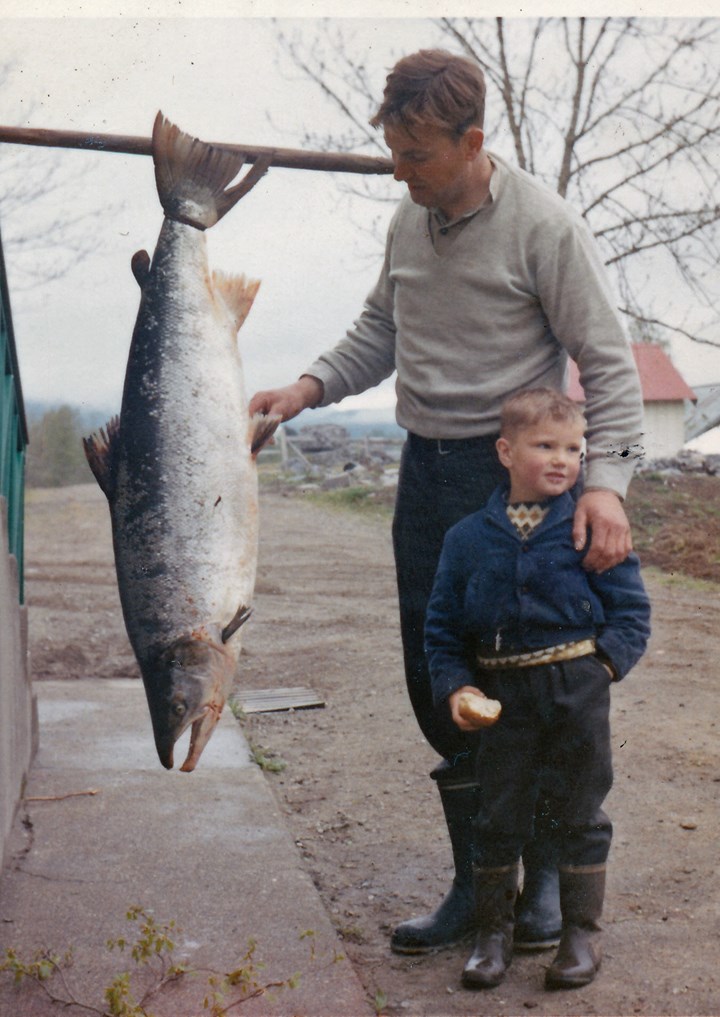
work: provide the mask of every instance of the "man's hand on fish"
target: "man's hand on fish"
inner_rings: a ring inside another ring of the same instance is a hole
[[[587,570],[600,573],[624,561],[632,549],[630,525],[621,501],[616,493],[608,489],[598,489],[584,492],[578,501],[574,520],[573,537],[576,549],[580,550],[587,545],[588,531],[590,536],[590,544],[589,549],[583,561],[583,565]]]
[[[293,418],[305,409],[317,406],[323,398],[324,388],[320,380],[309,375],[304,375],[296,382],[282,388],[258,392],[252,398],[249,405],[249,412],[251,416],[258,413],[273,416],[280,416],[284,422]]]

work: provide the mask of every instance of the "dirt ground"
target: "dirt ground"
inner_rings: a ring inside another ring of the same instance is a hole
[[[308,870],[378,1013],[430,1017],[536,1014],[571,1015],[720,1015],[720,873],[717,862],[720,749],[717,730],[720,639],[716,620],[717,584],[646,570],[654,608],[654,634],[645,660],[613,692],[615,784],[607,807],[615,825],[604,926],[605,958],[599,978],[588,988],[552,994],[543,990],[543,974],[552,954],[517,955],[503,985],[489,992],[468,992],[459,983],[467,945],[423,958],[398,957],[389,950],[389,935],[396,922],[434,907],[446,891],[453,871],[437,793],[427,775],[437,760],[416,727],[404,691],[388,521],[320,507],[300,497],[265,492],[261,506],[261,552],[254,617],[247,626],[238,690],[307,686],[325,698],[324,708],[254,715],[241,722],[248,739],[261,755],[284,768],[266,772],[298,847],[298,863]],[[29,605],[32,666],[35,679],[130,677],[139,674],[123,628],[115,582],[107,508],[98,487],[84,486],[28,492],[26,539],[26,598]]]

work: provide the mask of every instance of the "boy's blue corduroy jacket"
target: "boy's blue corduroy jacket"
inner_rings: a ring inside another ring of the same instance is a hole
[[[435,703],[439,704],[461,685],[477,685],[475,656],[509,655],[595,636],[598,653],[612,664],[618,678],[623,678],[644,653],[650,631],[650,604],[640,574],[638,557],[632,554],[619,565],[601,574],[587,572],[582,566],[583,553],[575,550],[572,537],[572,524],[576,503],[568,492],[552,500],[547,516],[526,540],[521,537],[507,515],[506,486],[495,490],[486,507],[456,524],[446,536],[427,613],[425,637]]]

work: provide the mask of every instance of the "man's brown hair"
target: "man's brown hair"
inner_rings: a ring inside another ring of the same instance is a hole
[[[503,404],[501,409],[500,432],[503,437],[510,437],[524,428],[535,426],[546,418],[570,424],[585,424],[585,417],[582,407],[564,394],[556,390],[548,388],[535,388],[523,390],[509,397]]]
[[[438,127],[460,138],[470,126],[483,127],[486,89],[483,71],[474,61],[439,49],[427,49],[405,57],[398,61],[387,77],[382,104],[370,122],[372,126],[399,126],[411,133],[414,126],[424,125]]]

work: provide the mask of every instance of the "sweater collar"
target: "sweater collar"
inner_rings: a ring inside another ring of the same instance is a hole
[[[451,220],[446,217],[439,208],[429,208],[429,214],[441,229],[448,230],[457,225],[462,224],[473,218],[482,210],[496,201],[498,186],[497,180],[498,172],[498,165],[494,157],[488,152],[488,157],[492,166],[492,171],[489,182],[489,189],[488,193],[481,203]]]

